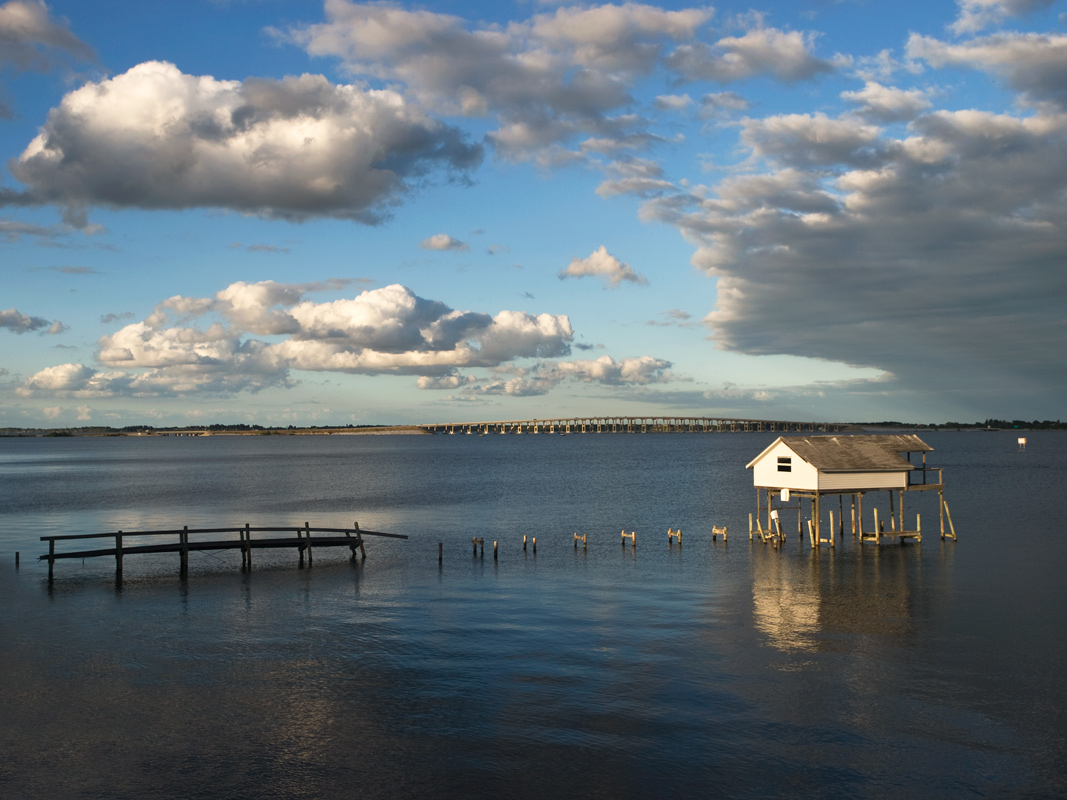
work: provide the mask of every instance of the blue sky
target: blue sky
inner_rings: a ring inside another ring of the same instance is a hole
[[[1047,0],[865,1],[584,5],[544,2],[221,2],[153,3],[8,1],[0,6],[0,426],[209,423],[357,424],[629,414],[832,420],[1059,419],[1067,396],[1065,287],[1067,155],[1067,6]]]

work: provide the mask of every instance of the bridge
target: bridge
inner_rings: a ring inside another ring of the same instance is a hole
[[[835,432],[850,426],[846,423],[822,422],[805,422],[714,417],[652,416],[611,416],[607,417],[566,417],[520,420],[421,424],[416,427],[435,434],[541,434],[602,433],[705,433],[728,432]]]

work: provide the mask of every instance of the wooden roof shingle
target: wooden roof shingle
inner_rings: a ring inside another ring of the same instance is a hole
[[[747,465],[749,469],[779,442],[783,442],[801,458],[823,472],[893,472],[910,470],[915,467],[900,453],[919,452],[931,452],[932,448],[915,435],[909,434],[891,435],[863,435],[780,437]]]

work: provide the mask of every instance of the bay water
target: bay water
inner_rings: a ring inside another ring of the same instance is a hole
[[[0,439],[0,797],[172,798],[493,797],[1066,797],[1067,785],[1067,534],[1061,500],[1067,481],[1067,435],[1031,431],[1024,451],[1012,433],[922,432],[934,449],[927,462],[943,468],[958,542],[938,538],[936,494],[907,496],[908,523],[922,514],[923,544],[858,545],[847,532],[834,548],[811,549],[788,518],[783,548],[748,541],[747,527],[757,499],[746,464],[775,438],[775,434],[101,437]],[[49,584],[41,535],[250,525],[352,526],[409,535],[409,540],[367,538],[367,560],[350,563],[347,549],[317,550],[313,567],[300,569],[294,551],[255,551],[253,570],[242,573],[237,552],[192,553],[187,580],[178,579],[178,555],[128,556],[119,586],[110,558],[58,561]],[[888,517],[888,501],[871,494],[863,506]],[[711,541],[711,525],[729,526],[729,541]],[[472,554],[471,537],[484,538],[486,555]],[[668,544],[667,528],[683,530],[682,544]],[[636,532],[636,548],[621,544],[622,531]],[[588,546],[574,548],[573,533],[588,534]]]

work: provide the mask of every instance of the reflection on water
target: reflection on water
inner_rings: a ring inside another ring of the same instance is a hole
[[[405,437],[404,441],[315,440],[134,442],[0,443],[0,720],[0,797],[613,797],[1067,796],[1064,729],[1067,605],[1062,577],[1067,566],[1062,533],[1033,524],[1049,514],[1027,487],[1052,487],[1064,474],[1064,451],[1033,435],[1022,463],[996,449],[996,437],[929,437],[946,467],[960,542],[861,547],[850,540],[814,552],[793,537],[779,550],[743,538],[710,542],[711,523],[743,530],[753,495],[743,465],[770,441],[748,436]],[[181,582],[176,556],[128,558],[121,592],[114,589],[112,561],[64,562],[51,588],[33,557],[44,533],[250,523],[302,524],[352,524],[411,534],[410,541],[369,542],[366,563],[317,554],[314,568],[299,570],[290,554],[262,554],[251,573],[239,572],[240,556],[199,554]],[[471,557],[470,537],[500,541],[500,559]],[[638,548],[620,547],[619,529],[638,530]],[[684,546],[668,546],[667,527],[685,530]],[[590,532],[588,550],[573,550],[573,531]],[[538,536],[538,554],[521,551],[522,534]],[[11,569],[13,550],[23,551],[23,569]]]
[[[943,598],[950,590],[954,543],[936,542],[925,546],[939,553],[939,575],[934,588],[928,591],[923,583],[924,559],[922,548],[916,545],[872,546],[808,551],[807,558],[784,560],[778,552],[766,547],[754,548],[751,562],[754,624],[765,635],[770,645],[784,651],[815,651],[841,639],[835,635],[854,637],[874,635],[892,637],[905,641],[913,634],[916,616],[925,613],[936,598],[926,596],[934,592]]]

